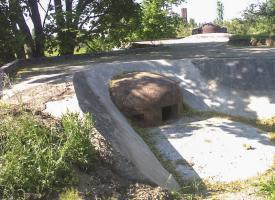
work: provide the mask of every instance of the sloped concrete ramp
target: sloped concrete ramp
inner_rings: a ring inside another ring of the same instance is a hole
[[[74,77],[74,85],[79,105],[82,111],[92,113],[96,122],[96,127],[118,153],[121,157],[117,170],[122,174],[131,179],[150,182],[171,189],[177,189],[178,186],[172,175],[165,170],[137,133],[132,128],[125,117],[120,112],[113,103],[109,94],[109,81],[115,76],[127,72],[140,71],[144,71],[156,73],[169,77],[177,81],[181,88],[182,95],[185,103],[194,108],[202,111],[213,110],[234,115],[256,118],[270,117],[275,115],[275,96],[274,92],[275,84],[275,58],[256,59],[250,58],[235,59],[236,58],[229,58],[225,59],[204,59],[194,60],[190,59],[176,60],[161,60],[115,63],[103,63],[93,66],[90,70],[76,73]]]

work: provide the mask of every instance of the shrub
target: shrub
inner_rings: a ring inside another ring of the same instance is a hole
[[[248,46],[250,45],[255,46],[259,44],[264,45],[266,45],[266,41],[267,39],[271,39],[274,40],[275,38],[275,36],[274,35],[270,35],[266,33],[261,33],[263,34],[244,35],[234,35],[230,37],[230,39],[228,43],[232,45]]]
[[[260,192],[268,197],[268,199],[273,200],[275,199],[275,176],[273,176],[268,180],[263,181],[259,184],[260,190]]]
[[[59,200],[82,200],[84,199],[80,196],[78,191],[74,189],[69,189],[71,190],[67,190],[61,194]]]
[[[232,36],[231,36],[228,43],[232,45],[250,46],[248,45],[250,45],[251,37],[250,35],[234,35]]]
[[[8,108],[6,113],[1,112],[0,133],[0,199],[21,198],[27,195],[35,195],[39,197],[43,197],[53,192],[57,192],[76,183],[73,168],[75,166],[85,169],[91,167],[95,156],[95,151],[90,141],[93,128],[91,117],[87,114],[82,120],[77,114],[68,114],[64,116],[61,121],[49,127],[47,127],[37,120],[34,115],[25,112],[13,113]]]

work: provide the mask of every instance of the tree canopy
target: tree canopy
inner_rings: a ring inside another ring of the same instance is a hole
[[[240,34],[258,34],[275,35],[275,1],[273,0],[267,0],[267,1],[259,3],[250,4],[247,8],[243,13],[243,18],[238,19],[234,19],[230,21],[225,22],[225,25],[231,33]]]
[[[224,18],[224,7],[223,3],[219,0],[217,2],[217,9],[216,7],[217,11],[217,16],[216,20],[215,20],[217,24],[222,25]]]
[[[179,17],[175,14],[171,12],[171,8],[173,4],[177,4],[183,1],[178,1],[150,0],[144,0],[142,4],[142,29],[141,36],[142,38],[151,40],[160,38],[171,37],[175,36],[176,32],[177,24],[178,23],[180,22]]]
[[[49,0],[46,6],[43,6],[39,0],[0,0],[0,21],[1,23],[0,32],[1,50],[1,55],[6,54],[11,54],[3,61],[5,62],[14,58],[37,57],[44,56],[45,51],[58,51],[59,55],[73,54],[76,47],[84,44],[96,38],[102,40],[106,40],[106,36],[114,44],[119,45],[130,34],[137,28],[140,10],[140,5],[132,0]],[[33,30],[30,29],[27,19],[32,23]],[[42,16],[46,15],[42,20]]]

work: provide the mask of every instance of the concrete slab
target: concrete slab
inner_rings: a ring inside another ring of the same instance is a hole
[[[42,111],[44,112],[52,115],[53,117],[60,118],[65,114],[69,112],[74,113],[79,113],[80,115],[84,115],[83,114],[78,104],[78,102],[75,94],[73,97],[66,98],[58,101],[53,101],[47,102],[45,107],[47,107]]]
[[[219,43],[224,43],[228,42],[231,35],[232,34],[226,33],[208,33],[206,34],[199,34],[193,35],[180,39],[159,40],[153,41],[146,41],[138,42],[136,43],[145,44],[164,45],[182,44],[189,43],[208,43],[212,42]]]
[[[89,112],[93,113],[96,123],[97,128],[100,132],[111,144],[116,151],[122,156],[121,163],[118,171],[132,179],[151,182],[170,189],[177,189],[177,184],[170,174],[164,169],[151,152],[147,146],[129,124],[127,120],[116,107],[110,98],[109,89],[109,81],[115,76],[127,72],[140,71],[144,71],[156,73],[169,77],[178,82],[185,102],[190,106],[196,109],[204,111],[213,110],[230,114],[256,118],[275,116],[275,96],[274,92],[275,74],[275,58],[244,58],[240,59],[234,58],[222,58],[220,59],[204,59],[158,60],[116,63],[102,63],[94,65],[90,70],[76,73],[74,77],[74,84],[75,90],[80,107],[83,112]],[[264,101],[264,106],[254,106],[260,104]],[[266,114],[266,110],[271,111]]]
[[[207,180],[211,182],[228,182],[247,179],[259,175],[272,167],[275,153],[275,145],[271,143],[265,134],[252,127],[225,119],[217,118],[211,118],[203,120],[189,120],[185,118],[171,124],[151,129],[149,131],[153,138],[156,146],[164,157],[172,161],[178,171],[182,176],[184,180],[189,180],[200,179]]]

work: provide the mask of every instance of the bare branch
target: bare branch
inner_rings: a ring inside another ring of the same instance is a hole
[[[40,2],[39,0],[37,1],[39,5],[45,13],[47,12]]]
[[[43,29],[44,29],[46,21],[46,20],[48,16],[49,11],[51,2],[53,0],[49,0],[48,6],[46,12],[43,22]],[[40,3],[39,2],[39,4],[40,4]]]

